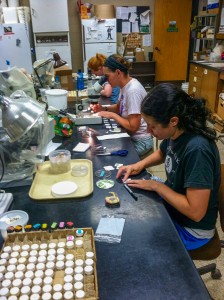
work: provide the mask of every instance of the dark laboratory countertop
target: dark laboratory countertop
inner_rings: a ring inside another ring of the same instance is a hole
[[[215,62],[202,61],[204,60],[200,61],[191,61],[189,62],[200,66],[201,66],[201,67],[209,69],[220,73],[224,73],[224,59],[223,61]],[[223,66],[220,66],[220,64],[223,64]]]
[[[138,196],[138,202],[127,192],[123,185],[114,179],[117,171],[113,170],[111,178],[115,180],[114,189],[109,190],[103,190],[96,187],[95,183],[97,179],[94,175],[94,192],[86,198],[49,201],[35,201],[29,198],[28,194],[30,187],[26,186],[7,189],[15,196],[10,210],[20,209],[26,211],[29,215],[29,223],[33,224],[46,222],[50,224],[54,221],[73,221],[76,227],[92,227],[95,232],[102,215],[118,216],[125,217],[125,223],[121,243],[115,244],[96,242],[97,268],[99,299],[106,300],[147,300],[154,299],[159,300],[184,299],[199,300],[211,299],[192,261],[184,247],[159,196],[153,193],[137,190],[133,190]],[[107,140],[99,143],[111,150],[128,149],[129,153],[126,157],[112,156],[95,156],[90,149],[84,153],[72,153],[72,159],[84,158],[89,159],[93,162],[93,171],[100,169],[106,165],[113,165],[117,163],[131,164],[139,160],[130,138]],[[99,142],[95,137],[83,139],[80,132],[75,131],[72,137],[68,139],[64,138],[62,147],[72,151],[79,141],[88,142],[92,145]],[[121,207],[112,209],[105,207],[105,198],[109,191],[115,191],[120,199]],[[90,126],[97,134],[105,134],[104,125]],[[145,170],[139,177],[148,178]]]

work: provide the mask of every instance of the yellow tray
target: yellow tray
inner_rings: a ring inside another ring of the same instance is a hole
[[[92,161],[85,159],[75,159],[71,161],[71,168],[78,164],[82,164],[88,167],[88,171],[87,175],[79,177],[73,176],[70,171],[65,173],[54,175],[56,174],[51,174],[50,169],[50,161],[45,162],[39,165],[36,174],[29,192],[30,197],[35,200],[58,200],[66,198],[81,198],[87,196],[93,192],[93,178]],[[75,182],[78,186],[77,190],[73,193],[66,196],[60,197],[54,197],[51,193],[51,186],[61,181],[70,181]]]

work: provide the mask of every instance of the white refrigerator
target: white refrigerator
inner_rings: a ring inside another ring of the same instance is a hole
[[[117,53],[117,36],[116,19],[107,19],[103,20],[93,19],[82,19],[82,32],[83,54],[83,60],[84,72],[86,73],[88,72],[87,68],[88,60],[92,57],[96,55],[96,53],[100,53],[106,56]]]
[[[11,67],[15,66],[23,68],[30,74],[34,73],[32,65],[34,60],[34,46],[32,36],[30,30],[29,24],[19,23],[13,24],[0,24],[0,70],[7,70],[6,60],[10,61],[10,65]]]

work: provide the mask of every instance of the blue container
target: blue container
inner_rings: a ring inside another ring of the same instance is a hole
[[[79,90],[83,90],[84,88],[84,76],[81,70],[78,70],[78,71],[77,75],[78,73],[77,81],[77,89]]]

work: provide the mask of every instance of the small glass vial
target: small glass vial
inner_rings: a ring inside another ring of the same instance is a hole
[[[41,286],[43,281],[41,277],[35,277],[33,280],[33,285],[36,285]]]
[[[5,287],[4,287],[0,289],[0,296],[4,297],[8,297],[9,295],[9,289]]]
[[[12,285],[11,280],[8,279],[4,279],[2,282],[2,287],[5,288],[6,288],[10,289]]]
[[[14,273],[12,272],[9,272],[5,273],[5,279],[9,279],[11,282],[14,278]]]
[[[77,229],[76,232],[76,236],[78,237],[82,237],[84,233],[82,229]]]
[[[75,294],[76,298],[79,299],[83,299],[85,296],[85,292],[82,290],[78,290]]]
[[[22,284],[22,280],[20,279],[14,279],[12,283],[13,287],[16,287],[21,288]]]
[[[13,251],[11,254],[11,258],[18,258],[19,256],[19,252],[17,251]],[[1,259],[0,261],[1,263]]]
[[[18,297],[13,295],[12,295],[7,298],[1,298],[1,300],[5,300],[3,299],[8,300],[18,300]]]
[[[48,277],[53,277],[54,275],[54,273],[53,268],[49,268],[45,270],[45,276]]]
[[[94,263],[93,259],[86,259],[85,261],[85,265],[88,266],[93,266],[94,264]]]
[[[29,256],[29,252],[27,251],[22,251],[20,254],[21,257],[23,257],[27,258]]]
[[[59,255],[56,257],[57,261],[65,261],[65,257],[62,253],[61,255]]]
[[[38,294],[31,294],[30,296],[30,300],[41,300],[41,296]]]
[[[82,274],[75,274],[74,278],[75,282],[83,282],[83,280],[84,278]]]
[[[40,249],[43,250],[47,250],[48,248],[48,244],[47,243],[44,243],[40,244]]]
[[[28,295],[26,296],[30,295],[31,289],[29,286],[23,286],[20,291],[21,294],[24,295]]]
[[[40,294],[41,292],[41,287],[38,285],[33,285],[32,289],[31,290],[32,293],[35,294]]]
[[[15,274],[15,279],[21,279],[21,281],[24,277],[24,272],[20,271],[17,271]]]
[[[52,297],[51,293],[47,292],[45,293],[43,293],[42,296],[42,300],[51,300],[52,298]]]
[[[66,275],[64,278],[64,282],[67,283],[72,283],[73,282],[73,278],[72,275]]]
[[[83,240],[79,239],[75,241],[75,245],[78,249],[79,248],[83,247]]]
[[[75,273],[78,274],[83,274],[83,267],[76,267],[75,269]]]
[[[70,260],[69,260],[65,262],[66,269],[68,267],[72,267],[73,269],[74,265],[74,261]]]
[[[43,281],[45,285],[51,285],[53,282],[53,278],[48,276],[44,278]]]
[[[65,253],[65,249],[63,248],[58,248],[57,251],[57,255],[64,255]]]
[[[8,268],[7,266],[7,268],[4,266],[0,266],[0,273],[3,274],[7,271],[5,270],[9,271]],[[11,265],[10,264],[10,266],[11,266]]]
[[[32,244],[31,247],[32,250],[37,250],[35,251],[39,250],[39,244],[35,243],[36,244]]]
[[[44,272],[45,268],[45,264],[43,263],[38,263],[36,266],[36,270],[43,270]]]
[[[20,292],[20,289],[17,287],[12,287],[10,290],[10,295],[18,297],[16,296],[19,296]]]
[[[47,250],[40,250],[39,253],[40,258],[42,256],[47,256]]]
[[[50,242],[48,246],[49,248],[50,249],[56,249],[57,246],[56,243],[52,242],[51,243]]]
[[[25,277],[28,278],[33,279],[34,277],[34,272],[32,271],[29,271],[25,272]]]
[[[29,251],[30,249],[30,245],[29,244],[25,244],[23,245],[22,246],[22,251]]]
[[[86,266],[84,269],[85,274],[88,275],[92,275],[93,273],[93,267],[91,266]]]
[[[59,242],[58,244],[58,248],[65,248],[65,244],[66,246],[65,242]]]
[[[42,270],[37,270],[35,273],[35,277],[42,278],[44,277],[44,271]]]
[[[19,252],[21,248],[20,245],[14,245],[12,249],[12,251],[14,251]]]
[[[25,257],[19,257],[18,262],[20,264],[26,264],[27,262],[27,258]]]
[[[55,263],[51,261],[49,261],[48,263],[47,261],[46,268],[47,269],[52,269],[52,271],[55,267]]]
[[[36,250],[31,250],[30,252],[30,256],[35,256],[35,258],[38,254],[38,251]]]
[[[27,263],[26,269],[27,267],[27,271],[34,271],[35,269],[35,264],[31,263],[29,263],[28,265]]]
[[[87,253],[86,251],[86,259],[90,259],[88,258],[94,259],[94,253],[92,251],[88,251]]]
[[[5,259],[8,260],[10,256],[10,254],[6,252],[3,252],[0,256],[1,259]]]
[[[67,254],[66,256],[66,260],[74,260],[74,255],[72,254]]]
[[[77,267],[81,266],[79,267],[83,267],[84,263],[85,262],[81,259],[77,259],[76,261],[75,259],[75,264]]]
[[[72,241],[67,241],[66,244],[67,249],[73,249],[74,247],[74,242]]]
[[[31,263],[36,264],[37,262],[37,257],[35,256],[31,256],[28,258],[28,262]]]
[[[65,283],[63,287],[63,288],[65,292],[68,291],[73,291],[73,287],[72,283]]]
[[[38,259],[38,263],[45,263],[47,259],[46,260],[46,256],[39,256]]]
[[[66,268],[65,271],[65,275],[73,275],[74,273],[74,269],[72,268]]]
[[[11,253],[12,251],[12,247],[10,246],[5,246],[3,249],[3,251],[7,253]]]
[[[61,284],[55,284],[53,287],[53,291],[56,292],[61,292],[63,288]]]
[[[56,255],[56,249],[49,249],[47,253],[49,257],[50,254],[51,255]]]
[[[57,261],[56,264],[56,269],[59,270],[63,270],[65,266],[64,261]]]
[[[74,284],[74,288],[77,292],[77,290],[82,290],[83,288],[83,283],[81,282],[77,282]]]
[[[7,267],[7,271],[10,272],[16,272],[16,266],[14,265],[9,264]]]
[[[25,264],[18,264],[17,266],[17,270],[20,271],[25,272],[26,268]]]
[[[42,288],[43,292],[46,293],[51,293],[53,288],[52,285],[48,284],[46,286],[45,284]]]
[[[10,258],[8,262],[9,264],[13,265],[17,265],[18,259],[16,258]]]
[[[74,299],[74,295],[72,291],[68,291],[64,293],[64,300],[70,300]]]
[[[23,286],[26,286],[31,287],[32,283],[32,280],[29,278],[25,278],[22,283],[23,283]]]
[[[53,300],[62,300],[63,298],[63,296],[61,292],[55,292],[53,295]]]
[[[54,255],[48,255],[47,257],[47,261],[50,262],[55,262],[56,260],[56,256]]]
[[[21,295],[19,298],[19,300],[29,300],[29,296],[27,295]]]

